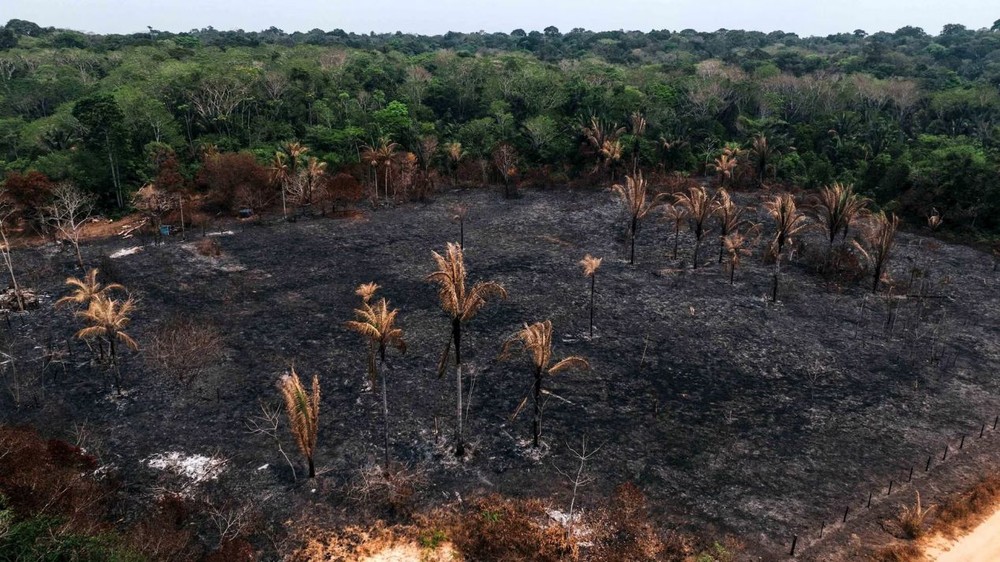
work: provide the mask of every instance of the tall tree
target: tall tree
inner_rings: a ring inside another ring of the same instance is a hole
[[[594,305],[595,287],[596,273],[600,267],[602,262],[602,258],[594,257],[587,253],[584,258],[579,262],[583,269],[584,276],[590,278],[590,304],[589,327],[589,332],[590,338],[593,338],[594,318]]]
[[[313,376],[311,393],[307,392],[293,366],[289,375],[285,375],[279,382],[279,388],[285,404],[286,414],[289,420],[290,429],[301,452],[307,461],[309,478],[315,478],[314,454],[317,441],[320,404],[320,385],[318,376]]]
[[[534,412],[532,425],[533,431],[533,446],[537,448],[540,444],[542,409],[542,394],[546,392],[542,387],[543,379],[546,375],[551,377],[563,371],[573,368],[589,370],[590,366],[586,359],[578,356],[571,356],[552,364],[552,324],[550,320],[529,325],[527,324],[504,344],[501,354],[503,358],[508,358],[514,345],[520,345],[524,352],[530,355],[532,360],[534,380],[531,392],[520,403],[512,416],[513,420],[523,409],[530,397],[533,401]]]
[[[900,223],[899,218],[894,214],[887,216],[884,211],[880,212],[872,216],[871,222],[867,224],[862,232],[861,241],[855,241],[854,245],[871,268],[873,276],[872,292],[877,292],[884,272],[891,258],[895,243],[895,239]]]
[[[648,197],[647,183],[641,173],[635,176],[626,176],[626,184],[614,184],[610,189],[617,198],[627,217],[627,233],[630,244],[630,264],[635,264],[635,240],[643,218],[651,211],[658,206],[662,199],[662,195],[658,195],[652,198]]]
[[[695,246],[693,252],[693,268],[698,269],[700,244],[708,232],[709,220],[713,213],[712,201],[704,187],[700,186],[693,186],[685,193],[679,193],[675,195],[675,205],[685,209],[691,230],[695,237]]]
[[[371,299],[377,285],[370,283],[359,287],[357,293],[362,296],[361,306],[354,311],[357,319],[345,322],[347,327],[368,339],[370,351],[368,365],[370,379],[380,381],[383,411],[384,447],[384,465],[387,470],[390,463],[387,388],[387,381],[384,369],[387,349],[392,346],[402,353],[406,352],[406,344],[403,338],[403,330],[395,324],[399,309],[391,309],[387,300],[382,298],[372,306]],[[379,358],[377,362],[371,359],[372,352]]]
[[[448,364],[452,344],[454,344],[455,354],[457,400],[456,439],[455,455],[460,458],[465,455],[465,447],[463,429],[463,380],[461,347],[462,325],[472,319],[487,303],[487,299],[496,298],[507,299],[507,292],[500,284],[490,281],[479,281],[470,289],[466,288],[467,273],[464,262],[464,255],[461,247],[453,243],[447,243],[445,255],[431,252],[438,268],[426,278],[439,286],[439,298],[442,308],[451,317],[451,331],[439,365],[439,376],[443,376]]]
[[[775,230],[771,243],[770,250],[775,260],[775,269],[773,278],[772,301],[777,301],[780,267],[785,248],[792,242],[792,237],[804,229],[808,224],[805,216],[798,210],[794,196],[788,193],[782,193],[764,202],[765,209],[775,223]]]

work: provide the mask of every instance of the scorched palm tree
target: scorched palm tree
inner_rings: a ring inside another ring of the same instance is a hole
[[[500,284],[490,281],[479,281],[470,289],[466,288],[467,275],[464,263],[464,255],[460,245],[448,243],[444,257],[436,252],[431,252],[438,268],[426,278],[439,286],[439,297],[442,308],[451,317],[451,331],[439,365],[439,376],[444,376],[453,343],[455,351],[457,400],[456,446],[455,453],[457,457],[463,457],[465,450],[463,427],[463,410],[461,337],[463,323],[472,319],[491,297],[507,299],[507,292]]]
[[[529,398],[533,398],[534,413],[532,426],[533,430],[533,446],[537,448],[540,444],[542,405],[542,394],[547,392],[542,389],[544,375],[553,376],[570,368],[577,368],[589,370],[589,364],[586,359],[578,356],[568,357],[550,366],[552,355],[552,324],[550,320],[526,325],[504,344],[501,355],[502,358],[508,358],[514,345],[520,344],[524,352],[530,354],[532,360],[534,379],[532,390],[520,403],[512,416],[512,420],[522,411]]]
[[[384,447],[384,465],[388,469],[390,460],[389,451],[388,407],[387,396],[387,380],[383,369],[388,347],[394,347],[402,353],[406,352],[406,344],[403,338],[403,330],[396,325],[397,309],[390,309],[388,301],[383,297],[373,305],[370,302],[377,285],[371,283],[360,286],[356,292],[362,299],[361,306],[355,310],[356,320],[346,322],[347,327],[369,340],[369,355],[368,366],[369,376],[373,381],[381,379],[381,390],[383,411]]]
[[[291,431],[301,452],[307,461],[309,478],[315,478],[314,455],[318,431],[318,420],[320,401],[320,385],[317,375],[313,377],[311,394],[306,391],[293,367],[290,374],[283,377],[279,384],[290,426]]]
[[[596,258],[587,253],[584,258],[579,262],[583,269],[584,276],[590,278],[590,303],[589,334],[593,339],[594,315],[594,304],[595,284],[596,272],[600,267],[602,262],[602,258]]]
[[[634,265],[635,249],[635,241],[642,219],[657,206],[662,198],[658,196],[650,200],[648,196],[647,184],[641,173],[634,176],[626,176],[626,183],[613,185],[610,190],[616,195],[629,220],[627,230],[631,246],[630,257],[630,264]]]

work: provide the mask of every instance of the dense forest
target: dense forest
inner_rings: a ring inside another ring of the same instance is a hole
[[[178,34],[154,30],[130,35],[92,35],[11,19],[0,31],[0,172],[10,201],[28,218],[45,204],[53,187],[68,181],[93,194],[108,214],[128,212],[140,187],[151,184],[164,191],[204,196],[209,212],[231,212],[284,204],[360,198],[362,193],[420,199],[442,183],[524,185],[609,184],[636,168],[660,178],[708,175],[737,186],[809,189],[837,182],[850,183],[881,206],[918,222],[935,211],[944,217],[942,229],[986,237],[1000,227],[1000,21],[988,30],[948,24],[936,37],[915,26],[871,34],[862,30],[823,37],[744,31],[563,32],[551,26],[540,32],[359,35],[338,30],[301,33],[198,30]]]

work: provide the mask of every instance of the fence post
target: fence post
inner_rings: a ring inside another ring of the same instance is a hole
[[[873,496],[873,492],[870,491],[867,503],[866,508],[870,508],[871,504],[871,501]]]
[[[887,493],[887,496],[891,494],[894,482],[892,481],[894,480],[890,480]]]
[[[914,470],[914,466],[911,465],[907,481],[908,482],[912,481],[913,474]]]
[[[796,547],[797,543],[797,535],[795,535],[794,534],[791,548],[790,555],[794,557]]]
[[[960,442],[960,446],[959,448],[960,450],[964,448],[965,435],[963,435]]]
[[[946,460],[948,451],[949,451],[949,446],[946,444],[943,455],[942,460],[942,461]]]
[[[846,523],[849,511],[849,506],[846,506],[842,520],[843,523]]]
[[[979,436],[979,438],[982,438],[984,434],[986,424],[984,423],[982,426]]]
[[[929,470],[931,463],[932,457],[930,456],[928,456],[927,463],[926,462],[925,472],[929,471]]]

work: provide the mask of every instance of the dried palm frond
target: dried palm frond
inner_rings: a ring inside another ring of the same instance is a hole
[[[431,252],[439,269],[428,275],[427,280],[439,284],[439,298],[443,309],[451,316],[464,322],[470,319],[487,303],[487,299],[494,298],[507,299],[507,292],[500,284],[490,281],[476,283],[471,290],[466,290],[466,271],[464,263],[464,253],[458,245],[453,243],[447,243],[445,256],[440,255],[436,252]]]
[[[55,302],[55,306],[61,306],[65,304],[89,304],[92,299],[99,295],[104,295],[112,290],[126,290],[123,286],[116,283],[111,283],[103,287],[97,279],[99,273],[99,269],[93,268],[86,275],[83,279],[72,277],[66,278],[66,284],[75,289],[71,294],[61,298]]]
[[[376,282],[372,282],[359,285],[355,291],[355,294],[360,297],[364,303],[368,303],[380,287]]]
[[[724,189],[720,189],[716,195],[713,205],[713,211],[717,217],[720,233],[720,243],[719,264],[723,259],[723,254],[725,247],[725,237],[739,229],[744,223],[742,216],[744,212],[744,208],[735,204],[728,192]]]
[[[850,225],[860,214],[864,213],[868,200],[854,192],[852,185],[836,182],[829,186],[823,187],[815,199],[813,215],[825,232],[831,248],[837,234],[842,232],[845,238]]]
[[[293,366],[289,375],[284,376],[280,381],[279,386],[285,405],[286,414],[289,420],[290,429],[302,454],[307,460],[310,478],[315,477],[315,470],[313,457],[317,440],[320,403],[320,386],[318,377],[314,375],[312,382],[312,391],[308,394]]]
[[[569,369],[574,368],[589,370],[590,366],[587,360],[578,356],[568,357],[550,365],[552,357],[552,324],[550,320],[527,324],[504,343],[500,355],[501,359],[509,359],[515,345],[519,345],[524,352],[530,355],[534,369],[534,375],[535,379],[531,395],[534,400],[533,445],[538,448],[541,429],[541,395],[546,392],[542,389],[542,380],[544,375],[552,376]],[[511,417],[512,421],[522,411],[528,400],[527,395],[518,405]]]
[[[130,321],[130,316],[135,306],[135,300],[130,297],[124,301],[120,301],[110,298],[105,295],[96,295],[90,301],[88,308],[75,314],[92,325],[77,331],[76,337],[80,339],[90,339],[96,337],[103,337],[112,343],[112,355],[114,355],[114,341],[120,341],[130,348],[138,349],[138,344],[133,338],[123,331]]]
[[[684,208],[690,224],[690,228],[695,236],[696,243],[694,251],[693,267],[698,268],[698,252],[701,242],[708,231],[708,222],[713,213],[714,207],[706,189],[701,186],[693,186],[685,193],[678,193],[674,195],[675,201],[675,206]]]
[[[618,199],[629,221],[627,230],[631,244],[631,252],[630,263],[634,263],[635,239],[642,219],[662,202],[663,195],[658,195],[650,199],[648,195],[647,183],[641,173],[626,176],[626,184],[614,184],[610,189]]]
[[[794,196],[788,193],[781,193],[764,202],[764,208],[775,222],[775,231],[771,245],[772,254],[779,257],[786,246],[791,242],[793,237],[803,230],[808,224],[807,218],[798,210]]]
[[[587,253],[584,258],[579,263],[583,269],[583,273],[585,277],[593,277],[601,265],[603,258],[594,257]]]
[[[927,218],[927,223],[929,227],[932,231],[936,231],[940,227],[943,222],[943,217],[936,208],[932,208],[931,212]]]
[[[873,274],[872,292],[877,292],[881,279],[890,259],[895,243],[895,237],[900,224],[899,218],[894,214],[888,216],[881,211],[871,217],[871,221],[863,227],[861,239],[853,244],[872,270]]]

